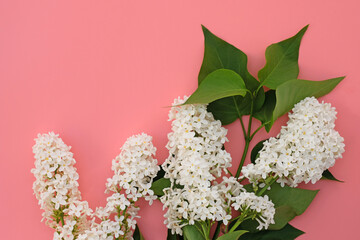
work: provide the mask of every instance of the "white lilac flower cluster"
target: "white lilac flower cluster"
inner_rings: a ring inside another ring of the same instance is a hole
[[[107,198],[107,205],[103,208],[99,208],[93,213],[86,201],[82,201],[77,181],[78,175],[74,166],[75,162],[69,146],[65,145],[61,138],[53,133],[39,135],[33,148],[35,156],[35,167],[32,171],[36,178],[33,188],[40,205],[44,211],[43,216],[49,226],[55,229],[54,239],[65,240],[81,239],[94,240],[111,240],[115,238],[132,239],[132,235],[135,228],[137,215],[139,209],[134,202],[140,197],[144,197],[151,202],[154,198],[153,192],[149,189],[158,170],[157,161],[153,156],[156,150],[151,142],[152,138],[145,134],[130,137],[123,146],[120,155],[113,160],[114,177],[108,180],[106,192],[114,192],[111,196]],[[100,223],[96,222],[95,216],[100,219]],[[121,174],[127,175],[124,179]]]
[[[219,184],[214,186],[218,187],[218,191],[221,195],[221,199],[226,203],[225,206],[232,206],[236,210],[240,211],[244,217],[250,216],[254,219],[256,219],[259,224],[257,228],[259,230],[268,228],[270,224],[274,224],[275,207],[271,200],[269,199],[267,195],[263,197],[261,196],[257,196],[252,192],[247,192],[243,186],[238,182],[236,178],[232,177],[228,178],[223,176],[223,181]],[[227,219],[222,220],[226,226],[231,216]]]
[[[81,201],[81,195],[78,189],[78,176],[75,166],[74,168],[75,161],[69,147],[55,134],[52,132],[48,134],[39,134],[36,143],[33,147],[33,151],[35,155],[35,168],[31,170],[36,179],[33,185],[33,189],[40,206],[44,210],[43,214],[43,220],[46,219],[46,224],[55,229],[54,239],[72,239],[84,230],[89,228],[92,224],[89,219],[92,215],[92,211],[89,207],[87,201]]]
[[[153,191],[150,188],[152,184],[153,180],[160,168],[157,164],[157,160],[152,157],[155,155],[156,149],[152,143],[152,137],[144,133],[129,138],[125,143],[121,149],[121,153],[112,161],[112,169],[114,173],[113,177],[108,179],[106,192],[117,192],[121,189],[124,189],[127,197],[133,201],[137,201],[138,197],[144,197],[151,204],[156,198]]]
[[[164,195],[160,198],[164,205],[164,209],[167,208],[165,224],[173,233],[182,234],[181,228],[188,224],[194,224],[194,222],[209,219],[219,221],[225,218],[230,214],[225,211],[218,191],[211,186],[211,182],[221,175],[222,171],[231,166],[231,156],[223,149],[223,145],[227,140],[226,136],[227,130],[221,126],[220,121],[216,121],[211,113],[206,112],[206,105],[190,105],[178,106],[186,101],[187,97],[183,100],[179,98],[175,100],[169,114],[169,120],[172,120],[172,132],[168,134],[169,141],[166,147],[169,151],[169,156],[162,165],[165,172],[165,178],[169,178],[171,182],[171,187],[164,189]],[[181,185],[181,188],[176,188],[175,185]]]
[[[157,164],[157,160],[153,158],[157,149],[152,145],[152,137],[144,133],[128,138],[122,147],[121,152],[112,162],[112,169],[114,173],[113,177],[108,179],[106,193],[113,193],[107,200],[107,205],[96,209],[95,215],[102,220],[101,224],[96,228],[91,230],[87,235],[91,234],[95,236],[97,232],[104,232],[108,235],[115,237],[116,239],[120,236],[124,239],[132,239],[133,231],[136,226],[136,218],[140,218],[137,214],[140,209],[134,204],[141,196],[148,200],[150,205],[156,197],[150,188],[152,184],[153,180],[160,168]],[[114,220],[110,219],[114,216]]]
[[[220,121],[214,119],[213,115],[206,110],[206,105],[199,104],[195,105],[179,105],[186,101],[187,97],[183,100],[179,98],[175,100],[169,114],[169,121],[172,121],[172,132],[168,134],[168,143],[166,147],[169,151],[169,156],[165,161],[162,166],[165,171],[165,177],[170,179],[174,183],[179,184],[184,186],[209,187],[211,182],[221,175],[222,170],[226,171],[227,167],[231,167],[231,157],[229,153],[223,149],[223,145],[228,140],[226,137],[227,129],[223,128]]]
[[[171,182],[171,187],[164,189],[164,194],[160,199],[167,211],[164,216],[166,217],[165,223],[172,233],[182,234],[182,228],[188,224],[192,225],[197,221],[203,221],[207,220],[216,221],[223,221],[226,225],[231,217],[231,204],[235,203],[244,190],[241,184],[238,183],[235,178],[230,179],[225,178],[222,184],[216,184],[215,179],[221,176],[221,172],[231,166],[231,155],[224,150],[223,145],[227,140],[226,136],[227,130],[221,126],[221,122],[214,119],[213,115],[206,110],[206,105],[178,105],[186,102],[186,96],[184,100],[176,99],[169,114],[169,120],[173,120],[172,125],[172,132],[168,134],[169,141],[167,145],[169,152],[169,156],[165,161],[162,166],[165,172],[165,178],[169,178]],[[273,217],[268,219],[265,212],[264,219],[269,223],[273,221]],[[248,202],[238,204],[245,208]],[[257,215],[261,216],[263,210],[259,210]]]
[[[254,185],[271,175],[275,177],[279,177],[277,181],[283,186],[286,184],[292,187],[296,187],[299,183],[303,182],[307,183],[311,181],[313,183],[317,182],[322,176],[323,171],[331,167],[335,164],[335,159],[341,158],[344,151],[344,140],[334,128],[335,126],[336,113],[335,108],[328,103],[319,103],[317,99],[313,97],[309,97],[296,104],[289,116],[289,120],[286,126],[282,127],[281,131],[276,138],[271,138],[266,141],[254,164],[250,164],[242,169],[243,175],[249,179]]]

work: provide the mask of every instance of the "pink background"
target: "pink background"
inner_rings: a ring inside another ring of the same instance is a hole
[[[72,146],[80,176],[80,188],[84,198],[93,208],[106,204],[104,192],[106,179],[111,176],[111,161],[119,152],[119,148],[129,136],[143,131],[154,136],[154,143],[158,149],[157,157],[162,163],[167,155],[165,147],[170,126],[167,121],[168,107],[175,97],[193,93],[196,87],[197,77],[203,55],[203,38],[200,24],[204,24],[213,32],[243,50],[249,57],[249,70],[255,75],[265,62],[264,53],[266,46],[295,34],[303,26],[311,24],[301,46],[300,58],[301,78],[315,80],[347,75],[346,79],[331,93],[323,99],[333,104],[338,110],[337,129],[346,140],[346,153],[331,170],[343,183],[323,181],[305,188],[322,189],[307,211],[291,223],[306,232],[299,240],[338,239],[358,239],[360,183],[359,138],[359,111],[360,89],[359,56],[360,30],[359,4],[357,0],[245,1],[241,0],[227,1],[171,1],[167,0],[137,1],[106,1],[0,0],[0,148],[1,152],[0,169],[0,221],[1,239],[52,239],[53,230],[41,223],[41,212],[32,191],[33,176],[30,171],[34,164],[32,146],[37,133],[52,131],[59,133],[66,143]],[[140,226],[147,240],[165,239],[166,234],[161,203],[157,202],[151,207],[142,202]],[[243,142],[238,122],[228,126],[230,142],[226,145],[233,157],[235,165],[239,162]],[[287,121],[283,116],[268,135],[262,130],[252,144],[271,135],[276,135],[281,125]]]

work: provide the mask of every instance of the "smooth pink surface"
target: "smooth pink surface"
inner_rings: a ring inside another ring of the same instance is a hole
[[[346,79],[331,93],[322,99],[333,104],[338,110],[337,128],[346,141],[346,153],[331,170],[343,183],[323,181],[305,188],[322,189],[305,214],[295,219],[292,224],[306,232],[299,240],[340,239],[359,239],[358,231],[360,210],[359,112],[360,88],[359,57],[360,29],[359,4],[357,0],[332,0],[218,1],[203,0],[183,1],[123,1],[119,0],[107,1],[0,0],[0,172],[0,221],[1,239],[52,239],[53,231],[41,222],[41,211],[32,192],[33,175],[29,171],[35,165],[31,147],[37,134],[55,130],[72,147],[80,176],[80,187],[83,197],[93,208],[106,204],[104,192],[106,179],[111,176],[111,160],[119,153],[119,149],[129,135],[144,132],[154,136],[154,143],[158,149],[157,157],[162,163],[167,155],[165,147],[170,126],[167,120],[168,107],[176,96],[190,95],[196,89],[197,77],[203,54],[203,38],[200,24],[204,24],[214,33],[243,50],[249,57],[249,69],[255,75],[265,62],[264,53],[266,46],[295,34],[304,25],[311,24],[301,46],[300,58],[301,78],[315,80],[347,75]],[[140,226],[147,240],[166,239],[166,234],[161,203],[157,202],[151,208],[142,202]],[[243,143],[238,122],[228,126],[230,141],[227,145],[236,165],[239,161]],[[269,134],[261,131],[252,144],[271,135],[276,135],[281,125],[287,121],[283,116]]]

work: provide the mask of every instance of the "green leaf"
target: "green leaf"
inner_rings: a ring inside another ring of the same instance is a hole
[[[290,38],[280,42],[271,45],[267,48],[265,53],[266,59],[266,63],[263,69],[259,71],[258,75],[261,85],[265,85],[271,89],[276,89],[280,85],[285,82],[292,79],[297,79],[299,72],[298,59],[301,40],[308,27],[308,25],[303,28],[294,36]]]
[[[137,224],[134,232],[133,235],[134,240],[145,240],[145,239],[141,233],[139,228]]]
[[[344,182],[340,180],[339,180],[333,176],[333,175],[329,170],[325,170],[322,175],[322,178],[320,179],[327,180],[331,180],[340,182]]]
[[[318,190],[309,190],[297,188],[292,188],[288,186],[281,187],[279,183],[274,183],[270,190],[266,190],[263,195],[268,195],[268,196],[274,204],[276,212],[275,215],[275,224],[269,225],[269,230],[278,230],[282,228],[291,220],[295,217],[301,215],[307,208],[313,200],[318,192]],[[248,220],[243,222],[236,230],[243,229],[248,230],[251,232],[257,232],[256,228],[258,224],[256,220]],[[246,190],[251,192],[252,190],[251,183],[244,186]]]
[[[265,127],[266,131],[269,132],[271,128],[273,121],[273,113],[276,103],[276,99],[275,90],[270,90],[265,93],[265,101],[260,110],[254,113],[254,117],[262,122],[262,124],[266,124]]]
[[[160,178],[152,183],[152,185],[150,189],[154,191],[154,194],[158,196],[159,197],[164,195],[163,189],[171,186],[171,183],[169,179],[165,178]]]
[[[331,79],[322,81],[317,81],[299,80],[297,79],[291,80],[279,86],[276,90],[276,105],[273,114],[273,122],[278,118],[292,109],[294,105],[307,97],[311,97],[313,96],[317,98],[325,95],[332,91],[345,77],[339,77]]]
[[[250,160],[251,158],[251,163],[255,164],[255,161],[259,152],[263,147],[263,143],[267,140],[269,139],[264,139],[266,140],[263,140],[257,143],[252,150],[251,153]]]
[[[275,224],[273,224],[268,228],[271,230],[278,230],[284,227],[289,221],[297,216],[295,209],[287,205],[283,205],[276,207],[276,210],[274,218]]]
[[[213,115],[216,120],[220,120],[223,126],[231,123],[235,121],[238,117],[237,107],[239,96],[232,96],[234,97],[230,97],[218,100],[211,103],[207,106],[207,111],[212,112]]]
[[[167,240],[178,240],[183,239],[183,237],[179,235],[175,234],[172,234],[171,230],[169,229],[168,228]]]
[[[224,126],[231,123],[241,116],[250,114],[251,103],[252,99],[248,92],[244,97],[240,96],[236,96],[220,99],[209,104],[207,108],[208,111],[213,113],[215,119],[220,120]],[[256,97],[254,103],[254,111],[258,111],[264,103],[265,99],[265,95],[263,89],[261,88]]]
[[[216,239],[219,240],[238,240],[240,237],[242,235],[248,232],[249,231],[241,230],[237,230],[239,231],[230,232],[232,233],[227,233],[223,235]]]
[[[205,240],[204,236],[203,236],[201,231],[199,231],[197,227],[194,225],[187,225],[182,229],[183,231],[184,239],[187,240]]]
[[[252,91],[256,90],[259,84],[259,82],[248,72],[247,67],[247,55],[237,48],[221,39],[209,31],[206,27],[202,26],[205,42],[204,56],[201,68],[199,73],[198,80],[199,84],[206,78],[208,74],[218,69],[228,69],[232,70],[237,73],[241,76],[245,83],[247,88]]]
[[[300,230],[295,228],[289,224],[288,223],[285,227],[279,230],[270,230],[262,231],[254,233],[248,233],[244,234],[241,238],[241,240],[293,240],[304,233],[304,232]]]
[[[204,59],[200,71],[198,79],[199,84],[212,72],[219,69],[230,69],[237,73],[242,77],[247,89],[253,92],[257,89],[260,84],[247,70],[247,57],[245,53],[211,33],[208,29],[203,26],[203,30],[205,41]],[[208,105],[208,111],[212,112],[215,118],[216,119],[221,121],[224,126],[233,122],[240,116],[250,114],[250,109],[252,98],[249,92],[244,97],[240,96],[235,96],[217,100]],[[256,111],[261,107],[264,102],[264,93],[262,87],[256,96],[254,108]]]
[[[194,104],[198,103],[202,104],[206,104],[222,98],[239,95],[244,96],[246,93],[246,89],[245,84],[243,80],[240,75],[235,72],[231,70],[225,69],[218,69],[207,76],[200,84],[197,89],[188,99],[184,104]]]
[[[265,191],[264,195],[268,195],[274,204],[276,209],[275,217],[279,220],[274,225],[270,225],[269,230],[277,230],[282,228],[287,222],[291,220],[296,216],[301,215],[307,208],[313,200],[318,192],[318,190],[309,190],[297,188],[292,188],[288,186],[281,187],[280,184],[276,183],[272,185],[270,190]],[[291,208],[294,213],[286,214],[285,212],[286,210],[291,211],[288,209]],[[281,225],[279,222],[281,217]],[[288,208],[284,208],[286,205]]]
[[[157,174],[155,178],[153,179],[153,183],[154,182],[164,177],[165,176],[165,172],[162,167],[163,166],[159,165],[160,169]]]

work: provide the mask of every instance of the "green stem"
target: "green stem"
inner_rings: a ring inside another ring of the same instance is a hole
[[[280,176],[275,176],[277,177],[271,177],[271,180],[267,183],[265,187],[260,190],[260,191],[255,194],[258,196],[262,196],[262,195],[268,188],[269,187],[274,183],[276,182],[279,177]]]
[[[236,109],[238,116],[238,117],[240,120],[241,125],[244,136],[245,137],[247,133],[246,132],[244,124],[242,118],[242,116],[238,107],[235,97],[233,97],[234,105]]]
[[[235,178],[238,178],[240,175],[242,167],[243,167],[247,152],[249,147],[250,141],[246,139],[245,142],[245,146],[242,157],[240,163],[240,164],[238,168],[236,173]]]
[[[204,222],[200,224],[202,228],[202,231],[206,240],[210,240],[209,231],[210,230],[208,224],[205,222]],[[207,226],[204,226],[205,225]]]
[[[245,177],[240,178],[242,179],[238,179],[239,184],[240,183],[246,179]]]
[[[64,216],[62,212],[61,216],[61,220],[62,226],[66,225],[64,223]]]
[[[264,123],[256,129],[253,133],[252,135],[251,133],[250,140],[251,141],[257,132],[262,129],[265,125],[265,123]]]
[[[252,98],[251,105],[249,121],[248,125],[248,129],[246,134],[244,134],[245,142],[245,146],[241,160],[236,174],[235,177],[237,178],[240,176],[241,170],[244,164],[249,147],[249,146],[251,139],[251,135],[252,119],[254,104],[254,98]],[[242,121],[240,117],[241,123]]]
[[[246,209],[246,210],[242,212],[239,218],[229,231],[229,233],[233,232],[244,220],[246,218],[247,214],[249,208]]]
[[[242,117],[240,114],[239,110],[238,113],[241,125],[243,132],[245,138],[247,134],[245,128]]]

